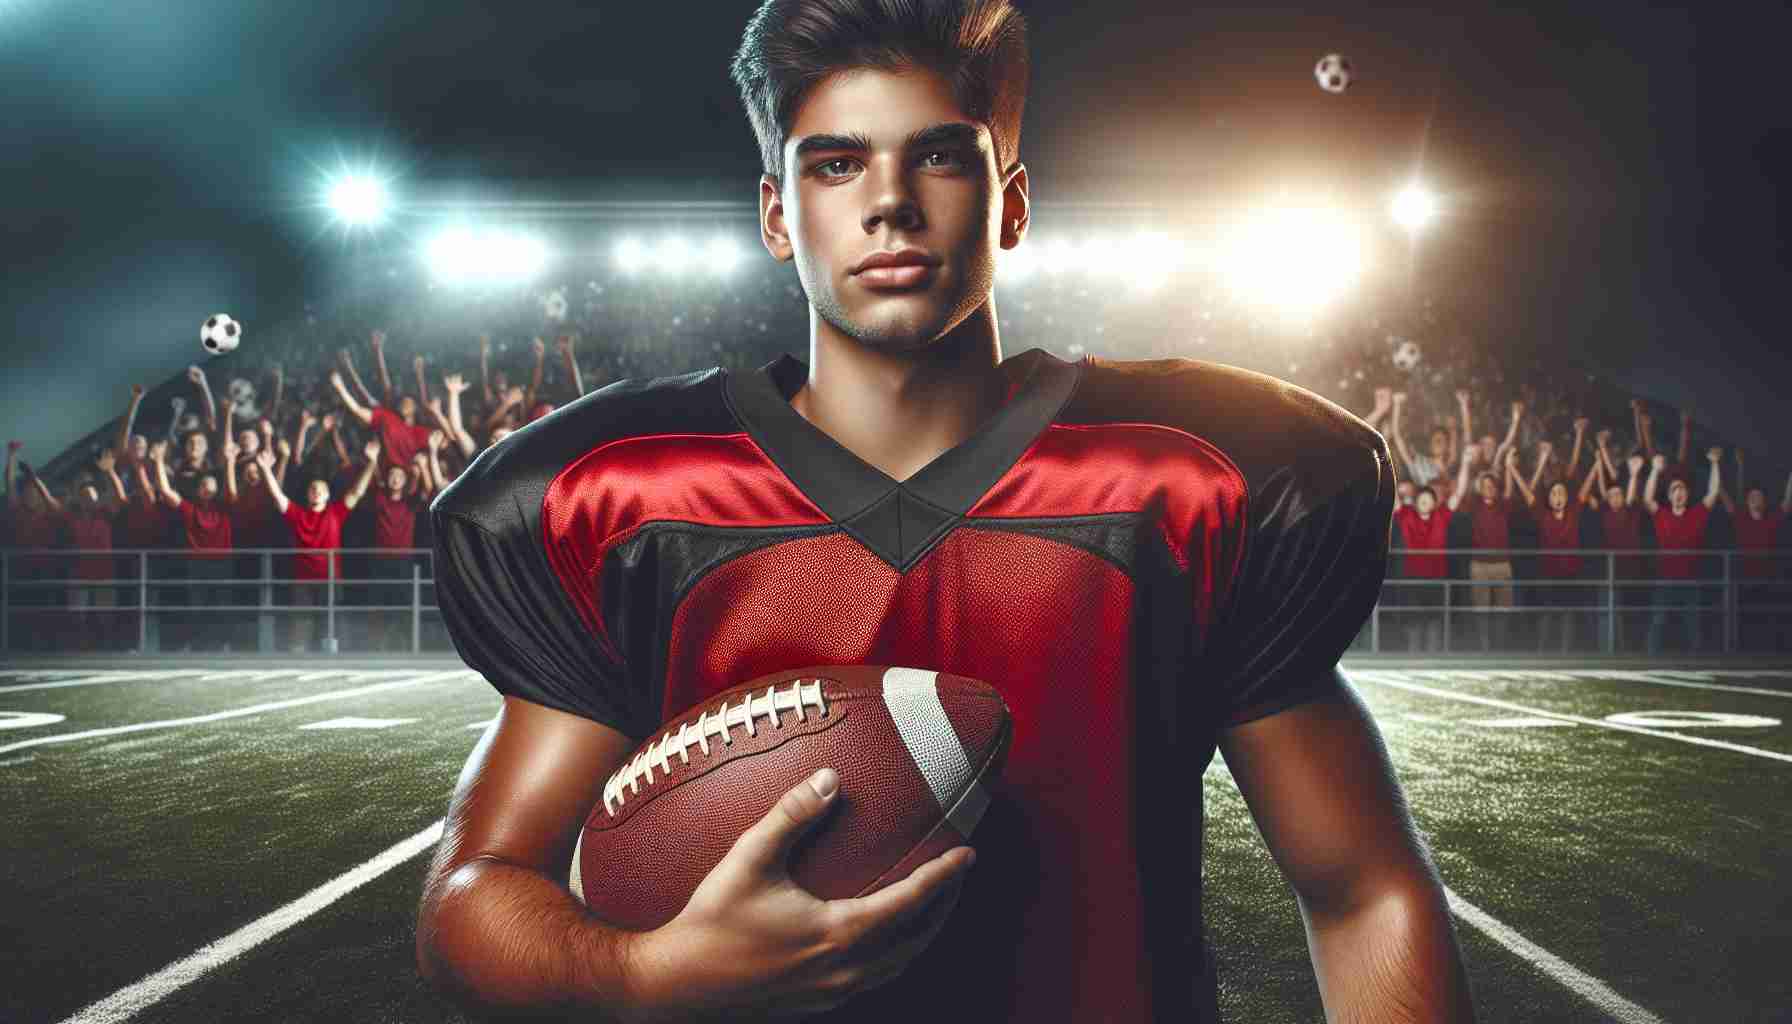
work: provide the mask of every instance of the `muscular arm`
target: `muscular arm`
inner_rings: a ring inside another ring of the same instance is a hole
[[[1466,1022],[1474,1020],[1470,991],[1441,881],[1413,822],[1374,721],[1355,692],[1347,687],[1339,696],[1313,701],[1221,732],[1219,747],[1272,856],[1297,897],[1328,1021],[1389,1021]]]
[[[625,1020],[635,994],[636,934],[607,926],[579,906],[564,884],[582,819],[602,796],[603,781],[626,759],[636,743],[610,726],[508,696],[496,721],[479,740],[460,774],[439,845],[426,877],[416,931],[416,961],[423,979],[454,1001],[479,1014],[547,1006],[584,1013],[596,1022]]]

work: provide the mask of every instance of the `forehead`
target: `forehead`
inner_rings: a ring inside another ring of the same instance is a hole
[[[987,127],[968,118],[958,105],[945,78],[927,68],[896,72],[870,68],[858,68],[832,73],[813,86],[800,103],[786,142],[786,158],[799,160],[814,152],[870,147],[881,150],[918,144],[957,141],[974,143],[988,136]]]

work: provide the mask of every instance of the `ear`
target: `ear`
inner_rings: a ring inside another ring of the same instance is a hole
[[[770,254],[780,262],[786,262],[793,258],[793,247],[790,241],[783,207],[780,179],[767,174],[761,176],[759,196],[762,243]]]
[[[1024,164],[1017,162],[1004,181],[1002,191],[1002,220],[999,238],[1001,249],[1012,249],[1018,246],[1025,235],[1030,219],[1030,204],[1027,172]]]

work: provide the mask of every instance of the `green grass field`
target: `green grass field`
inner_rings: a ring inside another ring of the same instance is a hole
[[[451,1021],[463,1018],[419,982],[412,961],[413,922],[420,885],[456,775],[500,698],[459,662],[170,662],[138,660],[128,668],[0,663],[0,960],[8,965],[0,1021]],[[1345,666],[1378,722],[1449,894],[1482,1022],[1792,1022],[1792,901],[1784,869],[1792,862],[1792,665],[1622,669],[1587,664],[1422,671],[1383,662]],[[1205,909],[1221,972],[1221,1001],[1227,1020],[1257,1024],[1324,1020],[1299,913],[1220,757],[1202,779],[1207,811]]]

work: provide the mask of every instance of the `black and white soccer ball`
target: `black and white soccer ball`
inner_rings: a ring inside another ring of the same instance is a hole
[[[1421,358],[1421,351],[1419,345],[1414,341],[1409,339],[1402,341],[1396,346],[1392,355],[1392,362],[1396,368],[1407,371],[1411,371],[1417,367]]]
[[[207,353],[213,355],[221,355],[235,350],[240,342],[241,328],[239,324],[226,314],[216,314],[209,318],[201,326],[201,344]]]
[[[1315,77],[1320,87],[1329,93],[1340,94],[1346,91],[1354,80],[1353,66],[1347,57],[1339,54],[1328,54],[1318,61],[1314,70]]]

